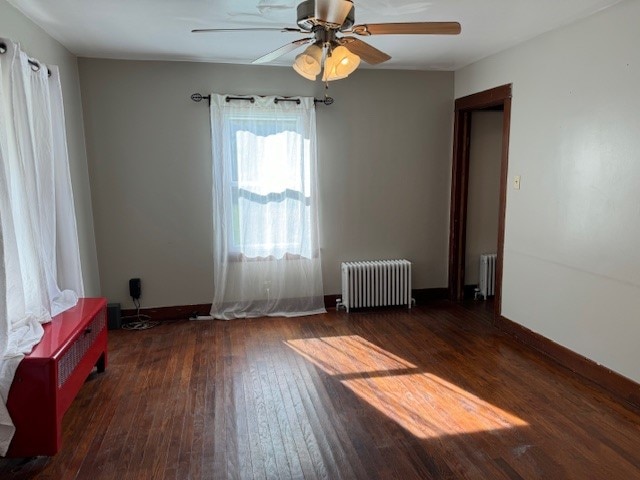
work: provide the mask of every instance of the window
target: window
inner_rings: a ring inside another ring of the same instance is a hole
[[[268,110],[263,112],[241,112],[228,115],[226,119],[230,154],[226,159],[231,177],[226,190],[231,208],[227,217],[229,253],[255,259],[260,258],[311,257],[311,167],[310,138],[305,137],[299,112],[276,111]]]

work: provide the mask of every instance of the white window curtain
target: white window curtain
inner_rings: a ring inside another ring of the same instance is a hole
[[[75,305],[78,297],[84,294],[67,150],[61,87],[58,68],[31,61],[15,42],[0,38],[0,398],[0,455],[5,454],[13,434],[14,428],[5,406],[10,386],[19,362],[42,339],[42,325],[59,313]]]
[[[214,318],[223,319],[263,316],[294,316],[325,313],[318,233],[316,174],[316,133],[314,98],[302,98],[298,101],[278,101],[272,96],[254,96],[252,101],[229,99],[240,96],[211,94],[211,117],[213,168],[214,263],[214,296],[211,313]]]

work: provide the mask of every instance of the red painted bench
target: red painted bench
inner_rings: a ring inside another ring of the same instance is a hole
[[[105,298],[82,298],[76,306],[53,318],[51,322],[44,325],[44,335],[41,341],[20,363],[8,395],[7,408],[16,427],[16,431],[6,457],[26,457],[43,455],[50,456],[56,454],[61,447],[62,431],[62,418],[93,368],[97,366],[98,372],[104,372],[107,365],[107,323],[106,302]]]

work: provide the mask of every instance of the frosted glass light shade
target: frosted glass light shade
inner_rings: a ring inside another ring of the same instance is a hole
[[[293,65],[293,69],[302,76],[310,80],[314,80],[321,70],[322,50],[319,46],[314,44],[310,46],[303,52],[296,57]]]
[[[323,81],[331,81],[345,78],[354,71],[356,70],[360,63],[360,57],[357,55],[351,52],[344,46],[339,46],[333,49],[332,54],[325,59],[323,78]]]

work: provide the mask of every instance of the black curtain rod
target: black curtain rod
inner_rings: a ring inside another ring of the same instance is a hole
[[[30,59],[28,59],[28,63],[31,65],[34,70],[34,71],[38,71],[41,67],[41,66],[37,61]],[[0,43],[0,54],[3,54],[7,52],[7,46],[4,42]],[[48,76],[51,77],[52,73],[50,69],[47,68]]]
[[[211,95],[204,96],[199,93],[193,93],[190,98],[196,102],[200,102],[203,100],[207,100],[210,106],[211,104]],[[256,98],[252,97],[241,97],[227,96],[224,101],[229,102],[235,100],[248,101],[254,103]],[[328,96],[323,99],[314,98],[314,104],[321,103],[325,105],[330,105],[334,102],[333,98]],[[300,105],[300,99],[296,98],[288,98],[284,97],[282,98],[275,98],[273,103],[286,102],[295,102]]]

